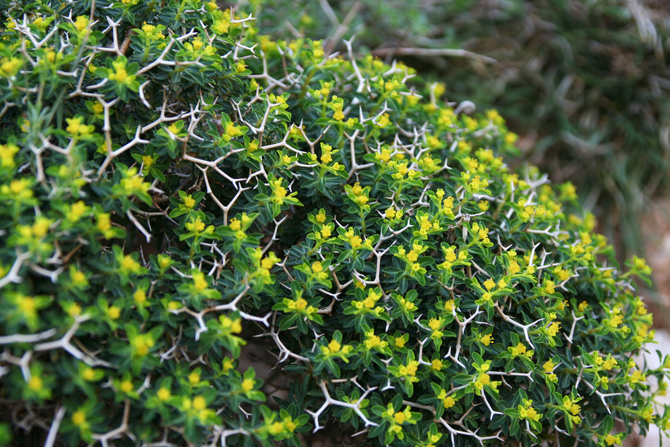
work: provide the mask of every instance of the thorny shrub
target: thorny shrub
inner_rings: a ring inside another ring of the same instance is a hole
[[[509,122],[509,128],[523,135],[524,158],[537,163],[555,181],[574,181],[587,208],[592,206],[597,216],[607,216],[598,228],[613,237],[615,246],[623,248],[618,256],[644,253],[640,232],[640,220],[654,196],[662,196],[670,190],[670,129],[668,112],[670,108],[670,0],[623,1],[619,0],[520,0],[516,1],[480,0],[442,2],[413,0],[343,0],[335,2],[302,0],[254,0],[255,13],[264,32],[277,37],[291,36],[297,33],[316,39],[328,37],[326,47],[344,49],[337,36],[356,36],[354,51],[367,52],[386,58],[395,55],[413,65],[421,75],[444,82],[450,99],[471,100],[481,107],[494,105]],[[511,164],[520,164],[521,156]],[[402,9],[402,14],[388,13]]]
[[[22,7],[20,2],[0,1],[5,18],[0,46],[1,143],[0,148],[0,353],[1,398],[16,434],[3,424],[0,436],[5,442],[23,430],[47,430],[46,443],[121,445],[270,445],[275,442],[297,445],[336,419],[374,445],[500,445],[504,443],[596,446],[619,444],[624,434],[611,432],[616,420],[646,431],[652,421],[667,429],[670,414],[652,404],[653,394],[662,393],[670,359],[653,371],[631,360],[652,337],[650,316],[634,291],[633,277],[647,278],[651,270],[637,257],[621,269],[603,237],[593,233],[594,219],[580,210],[571,184],[553,186],[533,166],[511,173],[503,157],[514,152],[515,138],[495,111],[472,115],[469,107],[444,102],[439,86],[412,85],[413,71],[403,65],[326,54],[319,41],[273,41],[259,35],[252,17],[196,0],[96,2],[40,1]],[[253,369],[239,368],[240,352],[250,334],[267,338],[275,348],[278,368],[294,378],[286,398],[269,401]],[[653,376],[661,386],[650,391],[647,379]]]

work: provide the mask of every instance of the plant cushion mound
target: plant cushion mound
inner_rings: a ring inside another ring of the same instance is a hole
[[[290,0],[257,0],[254,9],[264,33],[277,37],[293,36],[297,32],[314,39],[355,34],[359,53],[372,48],[371,54],[386,58],[394,55],[412,64],[423,76],[445,83],[450,100],[472,100],[480,107],[495,107],[523,137],[522,150],[524,158],[534,161],[554,179],[571,180],[604,219],[600,228],[614,238],[624,254],[639,253],[642,246],[640,220],[652,197],[668,190],[669,167],[666,112],[670,103],[668,94],[670,70],[670,2],[663,0],[637,2],[576,0],[572,1],[528,0],[509,2],[483,0],[443,2],[392,0],[381,2],[373,0],[331,2],[332,10],[324,1]],[[327,45],[340,50],[345,47],[337,39],[329,39]]]
[[[533,166],[513,172],[506,165],[516,139],[495,110],[471,116],[443,98],[440,85],[423,85],[410,68],[373,59],[328,54],[319,41],[272,41],[255,29],[253,15],[218,8],[214,2],[124,0],[120,2],[0,2],[5,18],[0,41],[0,122],[0,293],[0,391],[11,425],[0,425],[0,441],[33,429],[49,431],[48,439],[72,445],[238,445],[305,444],[313,432],[339,422],[346,437],[358,433],[375,445],[501,445],[506,442],[614,445],[625,435],[611,431],[617,419],[646,431],[652,421],[667,429],[668,416],[652,403],[647,376],[663,383],[670,361],[653,370],[629,360],[653,337],[652,319],[635,293],[634,277],[647,279],[651,271],[639,257],[620,268],[603,236],[593,233],[594,218],[581,209],[571,184],[554,186]],[[275,386],[258,378],[241,351],[250,342],[270,349],[278,375],[291,379],[285,394],[267,399]]]

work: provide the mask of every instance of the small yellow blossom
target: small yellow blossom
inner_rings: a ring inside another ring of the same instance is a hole
[[[72,118],[66,118],[66,122],[69,123],[65,130],[69,133],[75,138],[88,135],[92,133],[94,129],[94,125],[89,125],[83,124],[84,117],[79,116]]]
[[[88,17],[82,16],[77,16],[76,21],[75,19],[74,25],[77,30],[80,34],[87,28],[89,24],[89,20]]]
[[[164,387],[162,387],[158,390],[157,395],[158,399],[163,402],[167,401],[171,396],[170,390]]]
[[[86,421],[86,417],[85,413],[80,410],[74,413],[71,418],[72,423],[76,426],[82,426]]]
[[[255,381],[252,379],[244,379],[241,385],[242,390],[246,392],[252,391],[255,385]]]

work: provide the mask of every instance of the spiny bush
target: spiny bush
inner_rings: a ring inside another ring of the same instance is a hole
[[[446,83],[450,100],[469,100],[495,108],[510,121],[510,128],[534,142],[524,145],[525,158],[534,161],[555,180],[573,182],[603,219],[603,228],[607,235],[615,235],[628,255],[641,253],[639,222],[651,196],[667,193],[670,168],[670,139],[668,91],[670,87],[670,4],[667,0],[623,1],[505,1],[431,2],[403,1],[378,2],[371,0],[332,2],[333,11],[327,14],[322,2],[265,0],[255,2],[263,24],[272,27],[273,36],[290,36],[293,32],[287,22],[304,35],[314,38],[328,38],[338,34],[348,39],[353,33],[362,52],[368,47],[377,55],[395,55],[413,64],[422,75]],[[482,63],[481,58],[422,56],[420,51],[401,52],[408,47],[440,52],[444,48],[463,49],[494,59],[496,63]],[[349,26],[344,33],[338,31],[338,19]],[[404,14],[387,14],[388,10],[402,10]],[[332,41],[333,49],[344,46]]]
[[[45,1],[28,4],[0,1],[6,17],[0,46],[1,143],[0,148],[0,339],[1,413],[21,440],[24,431],[44,430],[45,444],[160,445],[260,445],[309,443],[310,433],[340,421],[347,435],[357,434],[369,445],[500,445],[504,444],[613,445],[625,435],[611,432],[616,420],[645,431],[653,420],[667,430],[670,413],[653,406],[653,393],[664,393],[670,358],[658,370],[636,365],[632,359],[652,337],[650,316],[634,293],[633,277],[647,278],[651,270],[637,257],[621,269],[604,237],[593,233],[594,219],[580,209],[572,185],[554,186],[533,166],[512,173],[505,159],[516,139],[495,110],[469,116],[465,105],[443,103],[437,86],[412,86],[413,70],[398,64],[326,54],[320,43],[301,39],[285,43],[260,37],[251,17],[195,0],[96,2]],[[279,370],[293,382],[284,396],[264,403],[272,390],[239,364],[243,347],[254,335],[269,342]],[[0,433],[5,443],[12,434],[6,424]],[[662,384],[650,392],[647,377]]]

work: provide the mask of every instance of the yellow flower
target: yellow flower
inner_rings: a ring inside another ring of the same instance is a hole
[[[139,289],[133,294],[134,301],[138,303],[139,304],[143,304],[146,300],[146,294],[144,290]]]
[[[284,426],[285,425],[278,421],[272,424],[268,429],[268,431],[271,435],[275,436],[279,434],[284,430]]]
[[[646,379],[645,375],[640,372],[640,371],[636,369],[631,376],[628,377],[628,382],[633,385],[646,380]]]
[[[505,142],[508,144],[513,144],[517,141],[518,137],[519,136],[512,132],[510,132],[505,135]]]
[[[82,426],[86,421],[86,415],[80,410],[78,411],[77,411],[72,415],[71,420],[75,426]]]
[[[229,28],[230,24],[227,20],[223,19],[222,20],[218,20],[214,22],[211,28],[217,34],[224,34],[228,33]]]
[[[70,206],[70,211],[66,214],[66,218],[71,222],[75,222],[79,221],[84,214],[90,210],[90,208],[86,206],[84,202],[80,200]]]
[[[147,170],[154,164],[155,160],[151,155],[144,155],[142,158],[142,162],[144,166],[144,169],[148,169]]]
[[[330,145],[322,144],[322,149],[321,162],[326,164],[332,162],[332,157],[331,152],[332,154],[332,148]]]
[[[610,434],[609,434],[605,437],[605,441],[608,446],[610,446],[616,444],[620,442],[619,438]]]
[[[608,358],[608,359],[604,361],[602,366],[604,370],[610,370],[615,366],[617,365],[617,361],[613,358]]]
[[[121,270],[127,273],[137,273],[141,267],[139,263],[133,259],[131,255],[127,255],[122,258],[121,264]]]
[[[479,340],[484,346],[488,346],[492,343],[494,342],[493,338],[491,334],[485,334],[487,335],[482,335]]]
[[[295,424],[290,416],[289,416],[285,418],[284,417],[283,423],[285,428],[292,432],[297,428],[297,425]]]
[[[580,406],[573,401],[572,400],[569,396],[564,396],[563,401],[563,409],[568,412],[572,413],[572,415],[576,416],[579,412],[581,408]]]
[[[15,164],[14,158],[16,153],[19,151],[19,147],[11,143],[4,145],[0,145],[0,167],[13,167]]]
[[[195,385],[199,383],[200,381],[200,372],[198,371],[193,371],[193,372],[189,374],[188,378],[189,382],[191,385]]]
[[[330,236],[332,235],[332,230],[329,228],[331,227],[324,226],[320,231],[322,238],[326,239],[331,237]]]
[[[87,28],[89,24],[89,20],[87,17],[83,16],[78,16],[75,21],[74,24],[75,27],[80,34]]]
[[[158,390],[157,395],[158,399],[163,402],[168,400],[171,396],[170,390],[164,387],[162,387]]]
[[[88,135],[92,133],[94,129],[93,125],[82,124],[84,119],[83,117],[80,116],[72,118],[66,118],[66,122],[69,123],[65,130],[69,133],[75,138]]]
[[[178,126],[174,123],[167,127],[167,129],[168,131],[176,136],[178,136],[179,132],[179,130]]]
[[[49,219],[40,216],[36,218],[36,219],[32,227],[32,232],[35,237],[40,238],[44,237],[47,233],[52,223],[53,222]]]
[[[514,260],[509,263],[509,265],[508,270],[510,275],[515,275],[521,271],[520,267],[517,261]]]
[[[481,373],[477,378],[477,379],[474,383],[475,388],[480,391],[484,388],[485,385],[491,384],[490,377],[489,375],[485,373]]]
[[[97,229],[101,231],[102,232],[106,232],[111,229],[111,219],[109,214],[106,213],[102,213],[96,216],[97,220],[97,224],[96,225]]]
[[[543,368],[546,374],[547,373],[548,374],[552,372],[556,365],[554,364],[552,360],[549,360],[543,364]]]
[[[445,398],[444,397],[443,402],[444,408],[447,409],[451,408],[455,405],[456,401],[450,396],[449,396]]]
[[[22,60],[19,58],[5,58],[0,59],[0,76],[5,77],[11,77],[16,75],[20,70],[23,64]]]
[[[429,327],[433,330],[438,330],[442,324],[441,319],[436,319],[432,318],[429,322]]]
[[[196,291],[201,292],[206,289],[209,285],[207,282],[205,278],[205,274],[201,272],[197,272],[193,274],[193,287]]]
[[[238,334],[242,332],[241,317],[234,320],[226,316],[221,316],[220,319],[221,324],[224,329],[228,329],[232,334]]]
[[[390,124],[390,121],[389,116],[387,113],[383,113],[377,120],[377,124],[380,128],[384,128]]]
[[[32,317],[36,315],[37,304],[34,298],[25,296],[20,299],[18,303],[19,308],[26,317]]]
[[[83,370],[82,376],[85,380],[89,381],[93,381],[95,378],[95,370],[89,367],[88,367]]]
[[[131,345],[135,352],[137,356],[144,356],[148,354],[150,350],[155,344],[155,342],[152,337],[148,334],[142,334],[144,335],[139,335],[132,341]]]
[[[560,324],[556,322],[554,322],[549,326],[547,330],[547,334],[552,337],[557,335],[560,328]]]
[[[192,405],[193,408],[198,411],[204,410],[207,406],[206,399],[202,396],[195,396],[197,397],[193,398]]]
[[[418,259],[418,252],[417,254],[414,250],[410,250],[410,251],[407,255],[407,259],[411,262],[416,262]]]
[[[578,405],[574,403],[573,403],[570,408],[570,412],[574,415],[577,416],[580,411],[581,407]]]
[[[127,381],[123,381],[120,385],[120,390],[125,393],[129,393],[133,391],[134,387],[131,381],[129,380],[125,380]]]
[[[241,385],[242,390],[246,392],[253,390],[255,383],[255,381],[251,379],[244,379]]]
[[[118,307],[114,306],[110,306],[107,313],[110,319],[115,320],[119,318],[120,316],[120,311],[121,311]]]
[[[314,42],[313,43],[313,56],[318,59],[323,57],[325,53],[325,52],[322,46],[321,41],[316,41]]]
[[[28,382],[28,388],[33,391],[38,391],[42,389],[43,385],[43,381],[40,377],[36,376],[32,376]]]
[[[195,221],[188,223],[185,224],[185,227],[188,231],[198,233],[204,231],[206,226],[204,222],[198,217]]]
[[[224,374],[227,374],[234,366],[232,360],[232,359],[225,357],[222,363],[222,369]]]
[[[94,113],[94,114],[99,115],[103,113],[104,111],[104,107],[101,103],[97,102],[92,106],[92,109]]]
[[[328,345],[329,350],[334,353],[336,353],[340,351],[341,347],[340,343],[336,340],[332,340]]]
[[[415,376],[419,363],[418,361],[410,361],[406,367],[405,366],[406,375],[413,376]]]
[[[403,298],[400,301],[401,306],[405,308],[405,309],[409,311],[413,311],[417,309],[416,305],[412,302]]]
[[[518,343],[516,347],[512,347],[508,348],[512,354],[513,358],[514,357],[520,356],[526,354],[527,350],[527,347],[522,343]]]
[[[544,290],[546,294],[551,294],[555,293],[555,284],[554,282],[550,280],[546,280],[544,283]]]
[[[126,62],[122,60],[118,61],[112,62],[113,70],[109,70],[108,76],[109,80],[115,81],[119,83],[127,85],[133,83],[136,77],[137,76],[128,74],[126,68]]]
[[[78,304],[74,303],[67,309],[67,313],[72,317],[78,316],[81,315],[82,309]]]

